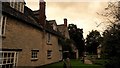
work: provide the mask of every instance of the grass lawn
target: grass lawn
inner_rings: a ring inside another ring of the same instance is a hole
[[[100,65],[105,65],[106,63],[107,61],[108,63],[108,60],[102,59],[97,59],[92,61],[94,62],[92,63]]]
[[[71,64],[72,68],[103,68],[103,67],[99,65],[89,64],[83,64],[81,61],[77,60],[71,60]],[[58,63],[47,65],[39,68],[63,68],[63,64],[65,64],[63,62],[58,62]]]

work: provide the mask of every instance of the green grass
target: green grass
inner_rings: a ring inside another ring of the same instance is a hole
[[[79,60],[71,60],[71,64],[72,68],[104,68],[102,66],[93,64],[84,64]]]
[[[70,64],[71,62],[71,67],[74,68],[104,68],[102,66],[93,64],[84,64],[79,60],[71,60]],[[59,62],[57,63],[56,63],[48,65],[41,67],[39,68],[63,68],[63,64],[65,64],[63,62]]]
[[[108,62],[107,60],[103,59],[97,59],[93,61],[94,64],[103,65],[107,64],[105,63]]]

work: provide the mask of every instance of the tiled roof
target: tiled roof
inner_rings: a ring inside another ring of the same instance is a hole
[[[60,35],[58,36],[63,37],[60,31],[55,31],[52,26],[50,22],[50,21],[46,21],[45,31],[46,29],[46,31],[56,35]],[[50,20],[52,21],[54,20]]]
[[[34,23],[36,22],[32,19],[30,19],[30,17],[25,14],[22,13],[10,7],[8,3],[7,2],[3,2],[5,3],[2,3],[2,10],[1,8],[2,14],[6,14],[10,16],[12,16],[12,17],[25,22],[30,25],[34,26],[40,29],[42,29],[42,26],[38,25],[40,24]]]
[[[38,18],[34,17],[36,16],[34,15],[32,10],[26,6],[25,5],[24,11],[25,9],[24,14],[27,16],[29,16],[36,20],[38,23]]]
[[[25,22],[30,25],[41,30],[45,30],[45,31],[50,33],[61,37],[61,33],[52,29],[51,28],[51,27],[47,21],[47,26],[49,26],[44,28],[39,24],[38,23],[38,18],[34,17],[33,11],[27,7],[25,5],[25,7],[24,11],[26,12],[22,13],[10,7],[8,2],[4,2],[3,4],[2,2],[2,9],[0,9],[1,12],[2,10],[2,14],[8,15],[13,17],[14,18],[19,20]]]
[[[32,11],[32,12],[36,18],[39,18],[39,10],[34,10],[36,11]]]
[[[52,34],[56,35],[60,37],[64,37],[61,35],[61,32],[53,30],[54,29],[50,30],[52,29],[46,29],[48,28],[44,29],[47,31],[45,32],[48,32]]]

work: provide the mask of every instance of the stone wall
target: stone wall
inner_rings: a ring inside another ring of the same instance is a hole
[[[58,37],[54,35],[52,35],[52,45],[47,45],[46,40],[46,34],[48,33],[43,33],[43,31],[30,25],[26,24],[26,23],[19,20],[13,19],[15,18],[7,17],[7,21],[6,25],[5,36],[2,41],[3,43],[3,48],[16,49],[23,49],[21,50],[23,51],[19,52],[18,61],[17,65],[20,66],[39,66],[55,62],[59,61],[61,56],[60,53],[59,48],[61,47],[58,44]],[[38,60],[35,61],[31,60],[31,50],[36,50],[34,49],[39,50],[38,55]],[[51,59],[47,59],[47,53],[46,53],[48,49],[50,49],[54,52],[52,53],[52,57]],[[45,37],[43,37],[44,35],[42,34],[45,34]]]

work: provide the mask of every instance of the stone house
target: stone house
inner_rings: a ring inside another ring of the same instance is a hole
[[[70,38],[67,25],[67,20],[68,19],[64,18],[64,24],[57,25],[58,29],[66,39],[70,39]]]
[[[70,41],[69,45],[72,49],[73,51],[70,56],[69,56],[69,58],[76,59],[78,59],[78,50],[75,46],[75,43],[72,41],[71,40],[69,35],[69,31],[67,26],[67,22],[68,23],[66,18],[64,18],[63,22],[64,20],[64,24],[57,25],[58,29],[62,34],[67,42],[68,39]],[[66,50],[63,50],[63,58],[66,57],[68,57],[67,54],[68,56],[70,52],[69,53],[68,49],[64,49]]]
[[[16,0],[10,0],[10,2],[1,2],[0,0],[0,5],[2,5],[0,12],[2,12],[2,14],[0,14],[0,67],[4,68],[23,67],[28,67],[26,66],[33,67],[40,66],[53,63],[56,62],[58,62],[62,60],[62,48],[60,44],[58,43],[58,39],[62,37],[61,33],[57,30],[57,26],[55,20],[54,22],[53,20],[54,24],[52,27],[50,24],[51,21],[46,21],[45,8],[45,2],[42,0],[40,1],[40,5],[38,17],[34,14],[35,12],[28,8],[25,4],[24,0],[20,0],[17,2],[12,2]]]

